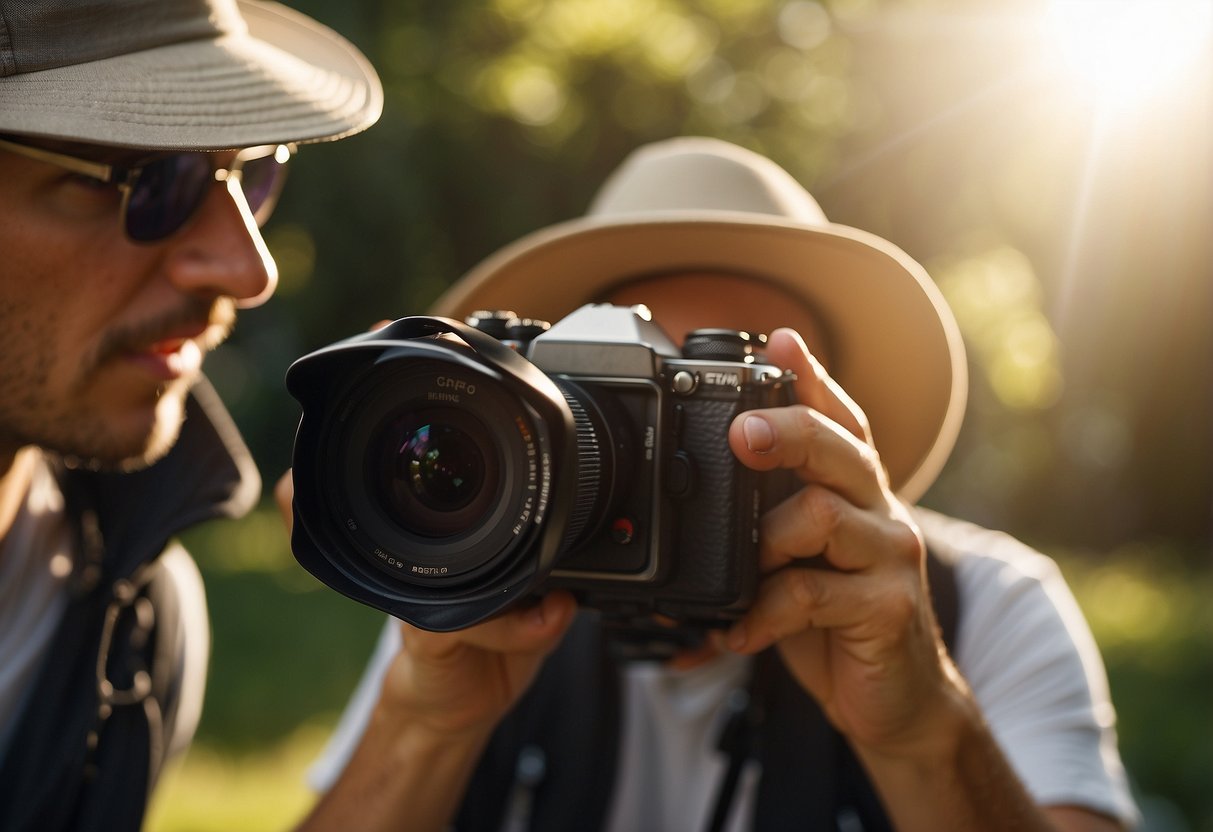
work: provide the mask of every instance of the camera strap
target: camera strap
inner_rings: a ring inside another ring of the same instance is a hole
[[[765,702],[772,675],[771,656],[764,654],[755,660],[747,688],[734,690],[726,702],[727,714],[716,747],[727,756],[727,767],[718,787],[712,813],[706,832],[723,832],[745,764],[759,757],[758,741],[762,725],[766,720]]]

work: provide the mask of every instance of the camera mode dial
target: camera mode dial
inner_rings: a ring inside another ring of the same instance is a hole
[[[512,310],[477,310],[463,320],[466,324],[497,339],[513,349],[523,353],[532,340],[549,329],[551,325],[547,321],[529,318],[521,318]]]
[[[518,319],[517,313],[510,310],[478,310],[465,317],[464,322],[468,325],[501,341],[507,336],[510,325]]]
[[[691,331],[687,336],[682,347],[682,353],[685,358],[717,361],[752,362],[755,350],[764,346],[767,340],[765,335],[746,331],[718,328],[703,328]]]

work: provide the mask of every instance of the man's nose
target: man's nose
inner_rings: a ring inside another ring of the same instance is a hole
[[[277,266],[270,254],[237,180],[233,177],[214,185],[193,220],[174,239],[174,249],[169,269],[172,281],[183,291],[194,294],[233,297],[242,309],[260,305],[272,295],[278,280]]]

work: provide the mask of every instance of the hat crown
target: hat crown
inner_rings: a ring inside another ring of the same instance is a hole
[[[80,64],[200,38],[214,38],[234,32],[244,32],[245,26],[234,0],[88,0],[21,0],[0,0],[0,76],[15,75]]]
[[[739,212],[775,215],[810,225],[825,227],[829,223],[818,203],[792,176],[772,161],[747,149],[716,139],[692,137],[674,139],[647,145],[632,153],[606,181],[591,204],[588,215],[600,217],[667,212]]]

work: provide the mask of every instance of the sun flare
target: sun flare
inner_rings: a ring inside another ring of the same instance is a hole
[[[1129,109],[1166,90],[1185,83],[1191,72],[1202,71],[1199,63],[1213,52],[1213,2],[1202,0],[1051,0],[1044,22],[1046,41],[1051,44],[1064,75],[1106,104]]]

